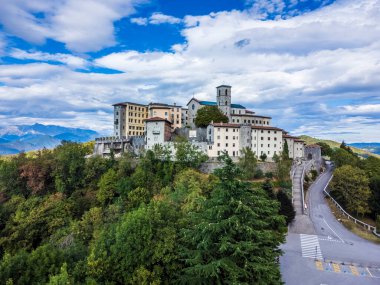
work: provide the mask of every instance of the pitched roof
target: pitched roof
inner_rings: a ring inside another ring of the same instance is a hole
[[[121,105],[122,106],[131,105],[135,105],[145,107],[149,107],[146,105],[137,103],[129,102],[121,102],[119,103],[114,104],[111,106],[117,106]]]
[[[166,119],[159,117],[154,117],[146,119],[143,121],[148,122],[155,122],[162,121],[166,122],[170,124],[172,124],[171,122]]]
[[[219,85],[221,86],[217,86],[216,88],[225,87],[227,87],[231,88],[231,86],[227,85]]]
[[[310,145],[306,145],[306,147],[315,148],[320,148],[322,147],[316,144],[312,144]]]
[[[297,137],[286,134],[283,134],[283,138],[286,138],[298,140],[300,139]]]
[[[224,123],[213,123],[209,124],[215,127],[227,127],[238,128],[242,125],[240,124]]]
[[[270,130],[283,131],[283,129],[275,127],[269,126],[258,126],[252,125],[252,129],[257,129]]]
[[[217,102],[211,101],[199,101],[198,99],[194,98],[193,98],[186,104],[189,105],[189,103],[193,100],[194,100],[200,104],[200,105],[209,106],[217,106]],[[233,108],[242,109],[246,109],[245,107],[240,104],[231,104],[232,109]]]

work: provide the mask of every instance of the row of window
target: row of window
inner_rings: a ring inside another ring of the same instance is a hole
[[[143,120],[137,119],[129,119],[129,123],[137,123],[142,124],[143,122]]]
[[[246,123],[260,125],[269,125],[269,121],[254,120],[244,119],[245,120],[241,120],[241,123]],[[235,123],[240,123],[240,120],[241,119],[232,119],[233,124],[234,123],[237,122]]]
[[[148,118],[148,114],[147,113],[145,114],[130,112],[129,111],[129,116],[131,117],[135,117]]]
[[[146,107],[142,107],[134,106],[129,105],[129,108],[127,109],[132,110],[141,111],[145,111],[148,109]]]
[[[144,127],[138,126],[129,126],[129,129],[132,130],[140,130],[144,131]]]

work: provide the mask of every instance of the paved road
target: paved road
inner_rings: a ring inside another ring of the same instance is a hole
[[[352,285],[361,284],[365,285],[370,284],[380,284],[380,246],[365,240],[355,235],[349,231],[335,219],[324,199],[323,190],[329,182],[332,174],[330,170],[320,176],[314,184],[309,189],[310,194],[307,202],[309,211],[304,217],[297,216],[299,221],[306,219],[312,222],[313,230],[311,235],[309,229],[306,233],[290,231],[287,237],[287,241],[282,248],[285,253],[280,259],[283,278],[286,284],[292,285],[323,284],[337,284]],[[303,227],[293,227],[299,229]]]

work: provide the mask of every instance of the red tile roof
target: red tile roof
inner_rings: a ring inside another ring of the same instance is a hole
[[[267,126],[257,126],[253,125],[252,128],[253,129],[257,129],[270,130],[283,131],[283,129],[275,127]]]
[[[144,120],[145,122],[164,121],[170,124],[172,124],[171,122],[166,119],[159,117],[151,117],[153,118],[149,118]]]

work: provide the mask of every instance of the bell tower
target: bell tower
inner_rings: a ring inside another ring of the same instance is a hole
[[[227,116],[229,120],[230,123],[231,119],[231,86],[225,85],[221,85],[217,87],[216,86],[217,92],[217,105],[221,112]]]

